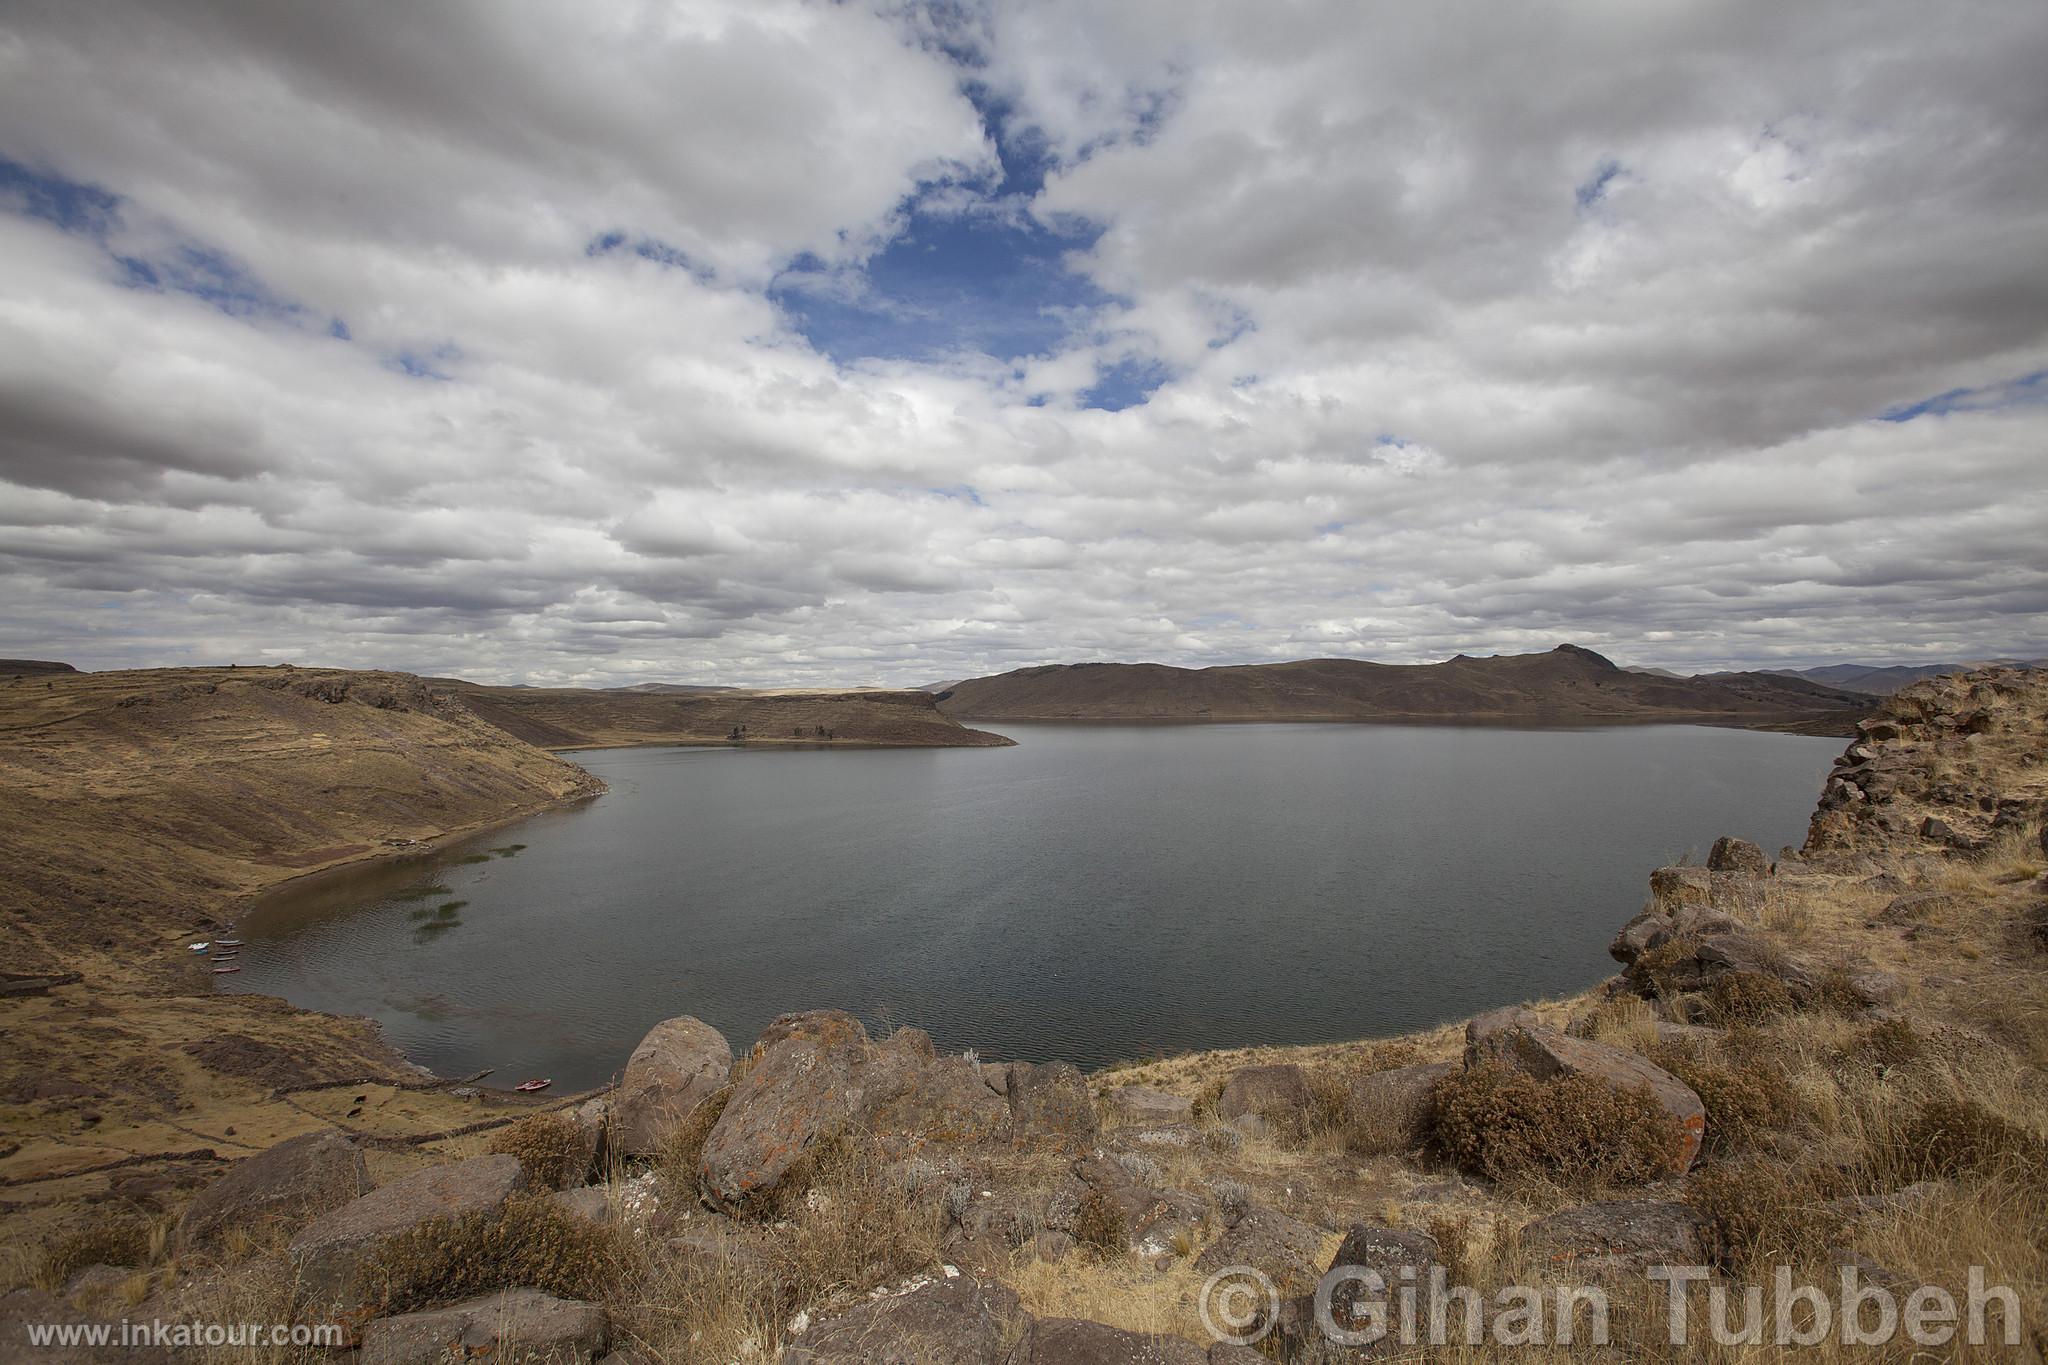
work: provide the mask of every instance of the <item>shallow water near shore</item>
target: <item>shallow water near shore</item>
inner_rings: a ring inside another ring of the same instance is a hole
[[[603,1083],[655,1020],[695,1013],[743,1048],[776,1013],[829,1005],[854,1011],[875,1031],[917,1024],[946,1049],[976,1048],[984,1058],[1068,1059],[1085,1066],[1190,1049],[1351,1039],[1409,1030],[1510,1002],[1580,989],[1616,969],[1604,946],[1644,899],[1648,871],[1733,833],[1775,850],[1798,841],[1839,740],[1683,725],[1579,730],[1441,726],[1261,724],[1182,727],[1006,725],[1017,748],[855,751],[642,748],[567,754],[611,784],[608,795],[420,856],[360,866],[281,890],[242,920],[242,969],[222,989],[281,995],[303,1007],[372,1016],[411,1059],[449,1077],[495,1068],[495,1084],[548,1075],[562,1088]]]

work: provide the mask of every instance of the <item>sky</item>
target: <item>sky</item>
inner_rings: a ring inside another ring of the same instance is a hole
[[[1627,663],[1691,669],[2048,655],[2048,8],[2029,0],[1480,4],[851,0],[840,4],[462,0],[378,10],[266,0],[10,0],[0,7],[0,652],[99,668],[293,661],[539,684],[913,685],[1065,660],[1149,660],[1198,666],[1338,655],[1402,663],[1583,644]]]

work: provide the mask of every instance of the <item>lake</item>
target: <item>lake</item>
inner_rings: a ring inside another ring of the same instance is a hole
[[[377,1019],[407,1056],[443,1075],[550,1076],[566,1088],[604,1082],[654,1021],[691,1013],[722,1029],[740,1052],[777,1012],[836,1005],[878,1030],[918,1024],[945,1049],[974,1048],[988,1059],[1068,1059],[1084,1066],[1198,1048],[1339,1040],[1409,1030],[1510,1002],[1582,989],[1615,969],[1604,945],[1644,900],[1649,871],[1733,833],[1775,850],[1798,841],[1840,740],[1681,725],[1576,729],[1310,724],[1142,726],[1003,725],[1018,748],[857,751],[646,748],[568,754],[611,785],[607,795],[423,855],[354,868],[284,889],[243,919],[244,971],[223,987]]]

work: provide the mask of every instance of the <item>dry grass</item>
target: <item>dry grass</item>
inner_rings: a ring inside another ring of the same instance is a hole
[[[1462,1167],[1493,1180],[1510,1182],[1533,1176],[1567,1186],[1584,1188],[1649,1181],[1666,1172],[1679,1142],[1675,1123],[1647,1091],[1622,1089],[1591,1075],[1570,1075],[1544,1082],[1498,1064],[1483,1064],[1444,1076],[1431,1093],[1434,1142]]]
[[[578,1123],[562,1114],[535,1114],[494,1133],[486,1149],[491,1153],[515,1155],[530,1183],[545,1189],[559,1189],[573,1177],[578,1184],[587,1176],[592,1146]],[[580,1161],[586,1169],[575,1169]]]

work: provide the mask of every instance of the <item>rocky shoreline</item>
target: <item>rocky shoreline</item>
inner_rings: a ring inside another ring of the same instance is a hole
[[[185,1316],[257,1297],[302,1321],[341,1324],[362,1365],[441,1360],[449,1345],[566,1360],[1151,1362],[1254,1361],[1261,1355],[1203,1333],[1194,1295],[1212,1273],[1250,1266],[1274,1288],[1256,1326],[1263,1352],[1288,1360],[1352,1359],[1316,1334],[1315,1285],[1339,1266],[1479,1282],[1531,1275],[1641,1290],[1650,1264],[1700,1264],[1737,1281],[1767,1253],[1900,1286],[1931,1277],[1902,1218],[1968,1220],[1991,1194],[2038,1208],[2043,1131],[2009,1080],[2039,1089],[2043,1036],[2032,1029],[2048,956],[2048,674],[1992,670],[1918,685],[1883,703],[1836,766],[1802,851],[1720,840],[1704,865],[1657,869],[1645,909],[1616,934],[1617,976],[1575,999],[1506,1008],[1405,1040],[1177,1058],[1088,1077],[1073,1067],[943,1055],[914,1027],[879,1038],[838,1010],[782,1016],[740,1052],[712,1027],[683,1016],[651,1029],[608,1092],[443,1142],[373,1179],[376,1151],[342,1126],[316,1125],[234,1164],[177,1213],[168,1253],[74,1265],[87,1251],[50,1243],[38,1286],[7,1295],[0,1325],[104,1310],[117,1286],[133,1316]],[[2045,1320],[2041,1260],[2008,1262],[2031,1332]],[[1959,1114],[2001,1136],[1997,1164],[1941,1125]]]

